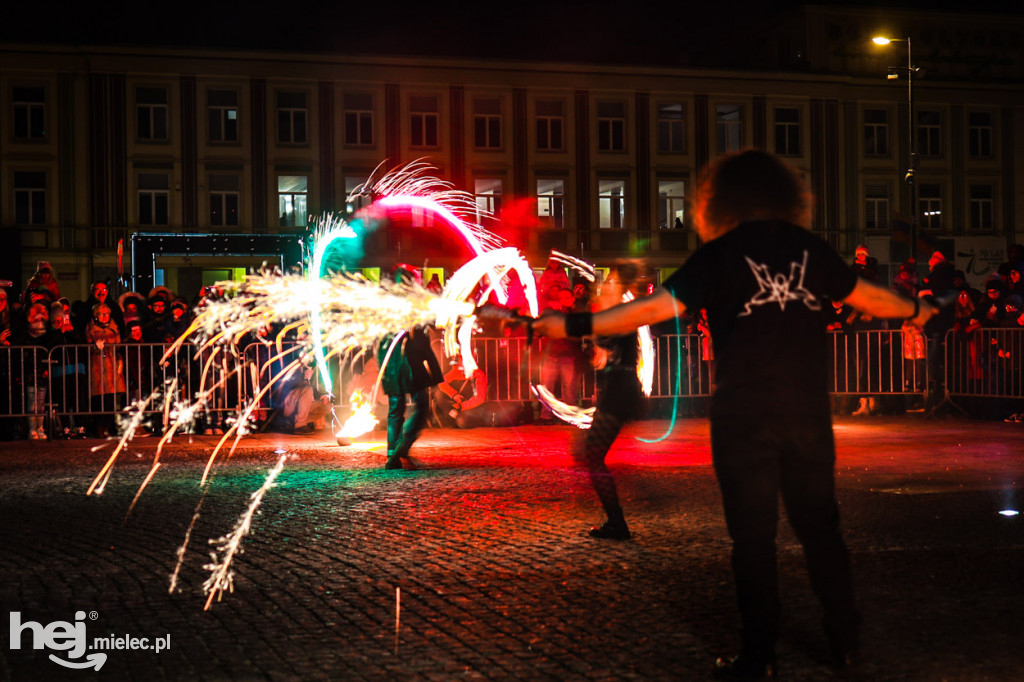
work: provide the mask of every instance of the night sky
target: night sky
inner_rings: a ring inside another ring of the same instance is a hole
[[[710,65],[735,33],[733,27],[740,16],[749,27],[803,4],[795,1],[770,2],[747,0],[664,3],[597,0],[575,2],[520,0],[505,4],[486,1],[437,3],[335,2],[291,2],[255,0],[225,2],[186,0],[150,4],[118,0],[102,3],[76,2],[9,2],[0,25],[0,40],[10,42],[241,48],[357,54],[378,54],[537,59],[607,63],[681,65]],[[963,0],[840,3],[854,5],[962,10]],[[976,0],[969,5],[975,11],[1022,14],[1020,0]]]

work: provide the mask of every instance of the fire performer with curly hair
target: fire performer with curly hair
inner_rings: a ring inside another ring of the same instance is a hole
[[[780,494],[790,522],[804,548],[811,584],[823,606],[825,629],[837,666],[857,671],[860,617],[855,605],[849,554],[840,529],[834,477],[835,452],[828,397],[827,349],[822,299],[844,300],[854,308],[880,318],[904,318],[922,326],[938,309],[922,299],[907,299],[857,276],[828,244],[810,232],[811,199],[798,174],[776,156],[753,150],[721,158],[705,175],[694,217],[703,244],[655,294],[596,313],[546,314],[534,322],[534,332],[553,337],[621,334],[693,310],[706,309],[718,368],[710,413],[713,463],[721,491],[727,527],[733,542],[732,560],[742,623],[742,649],[737,657],[715,661],[716,677],[737,680],[769,679],[775,677],[775,649],[780,609],[775,542]]]

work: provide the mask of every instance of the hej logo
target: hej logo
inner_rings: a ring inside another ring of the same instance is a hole
[[[37,622],[31,621],[21,622],[21,612],[10,612],[10,648],[15,651],[21,648],[22,636],[26,630],[31,633],[32,649],[51,649],[59,651],[67,651],[68,658],[75,659],[82,657],[87,648],[87,641],[85,620],[86,614],[83,610],[75,613],[75,622],[55,621],[45,626]],[[87,655],[84,661],[64,660],[52,654],[49,655],[50,660],[63,666],[76,669],[94,668],[98,672],[108,657],[105,653],[98,652]],[[89,616],[95,620],[95,612]]]

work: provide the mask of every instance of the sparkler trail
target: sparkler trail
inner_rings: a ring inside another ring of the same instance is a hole
[[[591,427],[594,408],[582,408],[566,404],[555,397],[553,393],[542,385],[530,386],[534,394],[542,404],[556,417],[581,429],[586,429]],[[654,345],[649,326],[645,325],[638,329],[638,354],[637,373],[643,393],[649,397],[653,387],[654,355]],[[595,269],[592,264],[552,249],[550,259],[569,267],[591,281],[595,281]],[[634,300],[633,294],[627,291],[622,297],[623,303]]]
[[[214,395],[237,372],[252,373],[255,394],[243,400],[207,461],[199,484],[203,491],[178,555],[169,590],[173,593],[191,536],[210,488],[210,477],[225,445],[233,439],[228,457],[248,430],[265,397],[280,383],[313,361],[329,394],[334,388],[327,364],[329,357],[352,358],[374,346],[387,334],[430,323],[443,330],[446,354],[461,355],[465,370],[471,373],[477,366],[470,350],[477,307],[491,300],[507,301],[511,272],[517,272],[532,317],[539,314],[536,285],[530,266],[516,248],[502,247],[500,239],[473,220],[491,217],[477,207],[474,196],[430,175],[435,169],[420,160],[377,177],[382,164],[347,200],[370,195],[374,202],[352,214],[323,216],[317,223],[305,275],[264,272],[250,274],[242,282],[218,282],[219,297],[208,299],[184,334],[169,346],[160,362],[167,363],[189,342],[195,345],[194,359],[201,363],[199,386],[192,399],[176,398],[177,380],[165,387],[163,410],[164,431],[151,468],[129,508],[128,514],[157,472],[162,449],[180,429],[188,428]],[[329,272],[328,253],[341,251],[347,268],[350,255],[362,248],[362,240],[394,212],[406,210],[427,213],[462,240],[474,257],[451,276],[438,298],[417,283],[373,282],[354,272]],[[232,532],[210,542],[219,548],[205,567],[212,572],[202,587],[208,596],[205,609],[233,587],[231,564],[261,502],[283,468],[288,455],[279,459]],[[354,395],[355,413],[336,434],[339,440],[364,433],[377,423],[371,412],[384,368],[403,332],[398,334],[383,361],[369,402],[360,408]],[[101,493],[116,459],[141,424],[148,405],[159,398],[157,392],[136,406],[116,449],[88,491]],[[236,346],[250,335],[274,349],[268,361],[244,371],[247,360],[239,356]],[[594,281],[594,266],[568,255],[552,252],[560,261]],[[562,410],[556,405],[553,411],[567,421],[589,422],[588,411]],[[558,403],[542,385],[531,387],[541,400]],[[259,332],[274,329],[277,337],[272,341],[262,339]],[[286,334],[297,343],[284,348]],[[259,380],[265,372],[271,377],[261,386]]]
[[[276,478],[280,474],[289,455],[285,452],[280,458],[275,466],[269,473],[262,486],[250,496],[250,505],[240,518],[232,532],[209,543],[218,546],[221,556],[211,551],[211,563],[203,566],[211,571],[211,575],[203,585],[204,592],[209,595],[203,610],[209,610],[214,598],[218,598],[225,590],[233,591],[233,573],[230,568],[232,560],[240,550],[241,541],[251,530],[253,517],[267,492],[276,485]]]

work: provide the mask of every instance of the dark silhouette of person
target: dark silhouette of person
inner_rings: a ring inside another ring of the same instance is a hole
[[[594,538],[623,540],[630,539],[631,533],[626,522],[614,479],[605,462],[605,458],[625,423],[633,417],[643,397],[637,374],[638,340],[636,331],[624,334],[599,336],[595,341],[594,360],[597,382],[597,403],[592,423],[573,447],[572,454],[575,461],[586,470],[607,518],[603,525],[589,529],[589,534]],[[630,262],[616,265],[602,285],[601,293],[596,302],[598,309],[615,305],[622,301],[623,294],[636,283],[638,268]]]
[[[812,201],[798,173],[775,155],[753,150],[722,157],[707,170],[694,218],[703,245],[654,294],[596,313],[546,313],[533,323],[535,332],[551,337],[619,334],[693,310],[707,309],[717,367],[710,409],[713,464],[721,491],[726,523],[733,544],[732,561],[742,624],[742,647],[740,655],[715,661],[715,677],[737,680],[769,679],[775,676],[775,649],[781,605],[777,582],[776,537],[780,494],[790,523],[803,546],[811,584],[824,609],[824,626],[836,665],[853,673],[859,670],[859,614],[855,604],[849,555],[840,528],[834,476],[835,452],[829,405],[826,331],[822,319],[823,300],[827,297],[879,318],[908,318],[921,327],[937,312],[932,304],[920,298],[910,300],[856,275],[827,243],[808,231]]]
[[[404,459],[407,466],[413,467],[409,452],[425,425],[429,416],[429,388],[444,381],[443,372],[430,344],[430,338],[424,326],[418,325],[407,333],[403,333],[395,340],[396,335],[390,334],[384,337],[378,347],[378,361],[384,368],[381,386],[388,398],[389,403],[387,428],[388,448],[385,469],[402,469]],[[405,420],[406,395],[412,398],[412,414]],[[394,347],[385,364],[385,359],[393,343]]]

